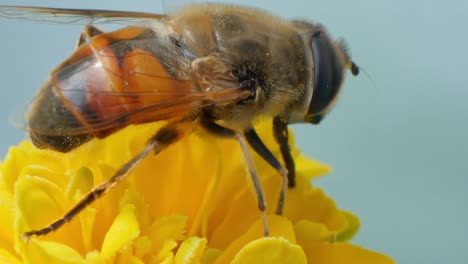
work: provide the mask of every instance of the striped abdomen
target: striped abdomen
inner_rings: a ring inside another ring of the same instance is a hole
[[[128,125],[169,119],[186,115],[196,108],[198,103],[191,93],[195,88],[190,80],[178,80],[175,76],[183,66],[175,65],[177,53],[169,48],[162,38],[158,37],[152,29],[140,27],[128,27],[114,32],[101,34],[90,39],[89,43],[81,45],[72,56],[53,71],[49,80],[40,91],[32,105],[28,118],[28,124],[32,140],[36,146],[66,152],[71,150],[95,137],[102,138]]]

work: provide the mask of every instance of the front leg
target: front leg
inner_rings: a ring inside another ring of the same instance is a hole
[[[296,185],[295,177],[295,163],[293,158],[291,152],[288,140],[288,131],[287,124],[283,118],[276,116],[273,121],[273,132],[274,136],[280,147],[280,150],[288,172],[288,185],[291,189]]]

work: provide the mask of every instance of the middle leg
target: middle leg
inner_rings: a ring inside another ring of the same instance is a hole
[[[208,131],[214,134],[222,137],[231,138],[235,138],[239,143],[244,156],[249,173],[254,186],[257,197],[258,207],[261,212],[264,231],[264,236],[269,236],[269,228],[267,220],[266,211],[266,204],[264,192],[256,169],[255,164],[247,145],[244,135],[236,131],[223,127],[211,120],[202,117],[201,121],[201,125]]]

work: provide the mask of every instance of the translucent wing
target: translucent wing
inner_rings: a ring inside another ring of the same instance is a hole
[[[197,3],[201,3],[205,2],[206,3],[208,1],[198,0],[164,0],[163,3],[164,10],[166,14],[170,15],[174,15],[175,14],[181,9],[185,6],[189,4]]]
[[[152,87],[153,89],[147,91],[133,92],[104,92],[94,93],[90,91],[78,90],[65,90],[47,83],[33,100],[25,117],[25,129],[38,135],[57,136],[68,136],[90,134],[102,138],[131,124],[137,124],[175,119],[188,118],[192,115],[196,115],[202,108],[210,106],[227,104],[239,101],[250,96],[250,92],[240,86],[232,87],[217,85],[217,90],[205,91],[169,91],[175,87],[166,86]],[[87,98],[90,106],[78,108],[79,104],[83,102],[76,98]],[[177,83],[196,86],[195,81],[188,81],[172,80]],[[160,81],[167,83],[168,79],[164,77],[150,76],[156,82]],[[67,94],[70,99],[60,101],[58,94]],[[52,109],[59,110],[59,114],[48,112]],[[70,108],[66,107],[70,103],[75,104]]]
[[[158,44],[157,36],[148,36],[148,38],[140,38],[124,39],[127,34],[134,35],[138,29],[143,31],[137,36],[147,35],[150,29],[134,27],[125,29],[93,38],[90,45],[83,45],[65,62],[52,72],[50,81],[46,83],[31,104],[26,116],[26,129],[39,135],[63,136],[91,134],[97,137],[104,137],[128,125],[181,118],[193,115],[206,106],[232,103],[250,97],[250,92],[232,75],[212,75],[205,73],[201,77],[194,72],[180,50],[174,49],[166,49]],[[106,43],[111,39],[116,40],[113,44]],[[101,42],[106,45],[99,48]]]
[[[104,23],[129,24],[158,20],[166,17],[165,15],[140,12],[112,11],[108,10],[75,9],[50,8],[42,7],[16,6],[0,6],[0,18],[24,20],[36,22],[72,24],[100,24]]]

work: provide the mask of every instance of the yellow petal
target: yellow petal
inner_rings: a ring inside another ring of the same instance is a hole
[[[85,259],[86,264],[104,264],[108,263],[109,261],[106,262],[96,249],[92,251],[87,253]]]
[[[350,212],[343,211],[343,213],[347,220],[347,226],[339,232],[337,233],[335,238],[332,242],[338,241],[343,242],[350,240],[358,231],[360,227],[360,223],[359,218],[352,213]]]
[[[307,263],[307,260],[305,254],[300,246],[294,244],[283,238],[268,237],[260,239],[251,242],[242,248],[231,263],[236,264],[246,264],[253,263],[251,264],[263,263],[276,264],[292,263],[296,264]]]
[[[43,228],[47,226],[53,221],[60,219],[68,207],[67,200],[62,190],[55,184],[43,178],[32,176],[25,176],[18,179],[15,186],[15,198],[18,211],[15,226],[15,237],[19,237],[22,233],[30,230]],[[83,245],[80,239],[80,223],[76,219],[64,225],[58,230],[47,235],[48,239],[67,245],[79,252],[83,252]]]
[[[331,172],[331,167],[311,159],[304,155],[300,155],[298,152],[297,155],[294,155],[294,159],[296,167],[296,175],[301,175],[309,180],[322,176]]]
[[[53,183],[42,178],[36,177],[21,177],[16,183],[16,188],[15,192],[18,209],[28,228],[41,228],[50,223],[51,219],[55,219],[59,218],[66,207],[65,202],[65,198],[61,189]],[[37,211],[37,208],[41,208],[41,212]]]
[[[34,176],[46,179],[51,182],[52,182],[62,189],[65,187],[69,179],[69,177],[62,171],[58,172],[54,171],[47,166],[33,164],[31,165],[27,165],[22,168],[20,173],[20,177],[25,175],[30,176]]]
[[[26,244],[22,244],[23,250],[21,250],[27,263],[49,263],[53,264],[66,263],[75,264],[84,263],[84,260],[80,254],[68,246],[60,243],[53,242],[43,241],[33,238]]]
[[[250,228],[249,230],[240,236],[236,239],[228,246],[220,257],[216,261],[216,263],[226,263],[232,260],[237,253],[247,244],[251,241],[258,239],[263,237],[263,223],[261,219],[258,219]],[[289,241],[295,243],[296,241],[293,228],[291,222],[286,218],[281,216],[275,215],[268,215],[268,222],[270,230],[270,237],[282,237]]]
[[[23,166],[23,162],[28,159],[28,155],[26,151],[21,147],[24,143],[18,146],[12,147],[8,150],[8,153],[4,160],[2,167],[2,176],[0,179],[2,181],[2,185],[4,185],[9,192],[13,193],[15,183],[20,174],[20,170],[21,170]]]
[[[227,202],[225,205],[219,205],[220,209],[224,209],[224,218],[214,229],[209,237],[210,241],[210,247],[218,248],[222,249],[227,247],[227,245],[244,233],[254,222],[258,222],[261,216],[260,212],[257,205],[257,198],[255,193],[249,182],[249,178],[245,177],[245,182],[241,189],[233,196],[229,197],[231,201]],[[265,198],[267,205],[267,212],[273,212],[276,206],[277,198],[279,194],[280,184],[281,178],[277,175],[265,175],[265,181],[263,181],[263,185],[265,192]],[[246,174],[244,169],[244,173],[242,176]]]
[[[94,222],[94,226],[99,228],[93,228],[93,242],[98,248],[102,248],[102,244],[107,233],[107,232],[113,223],[116,216],[123,210],[119,206],[119,202],[128,186],[128,182],[124,181],[117,184],[112,190],[89,206],[95,208],[96,214]],[[95,167],[89,168],[92,170],[95,180],[94,180],[96,184],[100,183],[111,177],[116,171],[116,169],[107,164],[105,164],[98,162]]]
[[[153,224],[151,228],[150,234],[150,238],[153,244],[153,251],[158,252],[162,249],[166,241],[177,241],[182,239],[184,234],[186,225],[187,217],[178,215],[171,215],[173,216],[168,216],[157,219]]]
[[[178,264],[178,263],[183,264],[200,263],[201,258],[205,249],[207,242],[205,238],[194,237],[190,237],[183,242],[179,248],[175,256],[175,263]]]
[[[85,251],[88,251],[93,249],[96,248],[96,241],[93,237],[93,229],[95,222],[97,211],[96,209],[88,206],[84,210],[80,212],[78,216],[80,220],[81,228],[81,232],[83,243],[83,244]],[[80,193],[78,192],[76,196],[80,196],[81,197]]]
[[[22,262],[15,256],[5,249],[4,248],[0,248],[0,263],[9,264],[21,264]]]
[[[71,201],[73,198],[77,191],[78,192],[82,195],[87,193],[93,188],[94,184],[94,176],[92,172],[89,168],[85,167],[82,167],[71,175],[68,185],[65,191],[65,193],[69,198]]]
[[[348,221],[344,213],[338,209],[334,201],[325,194],[321,189],[313,187],[307,178],[300,175],[298,175],[296,188],[288,190],[284,211],[284,215],[294,222],[302,220],[307,220],[325,225],[327,229],[333,232],[339,232],[347,228]]]
[[[120,213],[116,218],[114,222],[107,233],[102,246],[101,254],[105,260],[106,259],[113,256],[117,254],[120,249],[135,239],[139,234],[139,228],[136,216],[135,207],[129,203]]]
[[[121,250],[120,251],[117,257],[114,262],[114,263],[119,264],[144,264],[143,260],[142,260],[136,256],[134,256],[133,247],[126,247]]]
[[[79,202],[83,197],[86,194],[91,190],[94,184],[94,176],[92,172],[89,168],[84,167],[72,172],[68,183],[65,192],[66,197],[75,204]],[[93,250],[96,246],[96,239],[93,239],[92,235],[93,227],[95,222],[97,210],[91,206],[87,206],[84,210],[79,213],[77,217],[80,219],[81,231],[81,236],[83,240],[83,244],[85,251]]]
[[[332,264],[391,264],[395,263],[392,259],[382,254],[365,249],[359,246],[338,242],[340,243],[316,243],[303,247],[308,259],[309,263]]]
[[[303,245],[308,245],[308,244],[320,241],[328,241],[332,242],[343,241],[349,240],[358,231],[360,223],[358,218],[352,214],[348,212],[343,212],[343,213],[347,220],[347,223],[343,229],[339,231],[334,231],[330,230],[323,224],[318,222],[314,222],[309,220],[302,220],[298,221],[294,224],[294,228],[298,244]]]
[[[135,240],[134,247],[135,248],[134,255],[140,258],[142,258],[146,256],[147,254],[151,252],[152,244],[152,242],[148,236],[140,236]]]
[[[297,242],[301,245],[306,244],[312,241],[314,242],[319,241],[327,241],[331,237],[333,233],[329,231],[325,225],[321,223],[314,222],[307,220],[300,220],[295,223],[294,226]]]
[[[143,199],[139,193],[133,188],[127,188],[124,193],[123,197],[121,198],[119,207],[122,208],[129,204],[133,204],[138,212],[137,217],[141,232],[142,233],[148,233],[151,227],[152,222],[152,218],[149,212],[147,203],[145,203]]]
[[[5,190],[0,190],[0,227],[1,225],[0,232],[0,247],[13,253],[13,249],[14,237],[13,232],[12,232],[14,224],[14,212],[15,208],[14,199],[13,195]]]
[[[113,263],[229,263],[233,261],[240,263],[305,263],[305,256],[310,257],[310,262],[321,264],[331,260],[344,260],[328,255],[333,254],[347,254],[357,259],[364,256],[364,260],[376,253],[346,244],[344,249],[328,244],[329,241],[342,241],[350,239],[359,227],[359,220],[352,214],[339,210],[333,201],[319,189],[312,186],[309,180],[329,171],[329,167],[308,159],[294,146],[294,136],[290,134],[291,151],[296,163],[297,187],[288,191],[284,217],[272,215],[267,217],[272,237],[263,238],[263,227],[251,181],[246,171],[238,142],[234,140],[210,137],[206,131],[200,131],[187,137],[156,156],[147,157],[126,180],[118,184],[116,188],[84,210],[72,221],[55,232],[39,238],[33,238],[28,246],[17,237],[31,228],[41,228],[58,218],[95,185],[107,180],[126,162],[143,149],[147,141],[164,123],[156,123],[140,126],[131,126],[104,139],[94,140],[66,154],[36,149],[28,141],[13,148],[0,166],[0,226],[13,230],[6,234],[0,229],[0,258],[17,259],[31,263],[57,262],[60,257],[69,262],[83,262],[96,264]],[[253,154],[266,196],[268,214],[274,212],[280,188],[280,178],[277,172],[258,155]],[[274,155],[280,156],[279,148],[272,135],[271,119],[256,125],[257,131]],[[41,240],[53,241],[60,246],[43,244]]]
[[[207,156],[216,158],[216,154],[209,142],[195,135],[191,135],[155,156],[150,157],[144,161],[136,168],[135,173],[140,176],[131,178],[145,202],[150,205],[149,208],[152,216],[158,218],[162,216],[178,214],[187,216],[187,229],[194,234],[199,227],[200,219],[202,216],[200,207],[204,204],[209,194],[210,183],[216,171],[216,166],[210,166],[217,161],[206,161]],[[190,230],[194,221],[197,225],[194,230]],[[175,165],[177,164],[184,164],[183,166]]]
[[[174,258],[174,256],[172,250],[173,250],[177,247],[177,243],[173,240],[166,240],[159,251],[158,250],[157,255],[153,256],[151,260],[151,263],[172,263]]]
[[[213,248],[207,248],[204,253],[201,260],[201,263],[206,264],[210,264],[215,263],[216,259],[223,253],[222,250]]]

